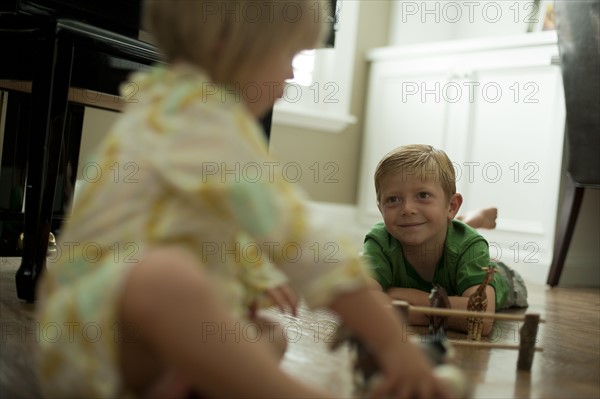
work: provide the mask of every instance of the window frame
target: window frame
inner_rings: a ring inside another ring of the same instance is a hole
[[[315,51],[315,62],[311,86],[304,86],[294,83],[286,85],[283,98],[277,101],[274,106],[273,119],[273,124],[310,129],[333,133],[342,133],[348,126],[356,123],[357,119],[350,111],[356,47],[356,40],[360,2],[338,0],[340,13],[336,35],[335,46],[331,48],[320,48]]]

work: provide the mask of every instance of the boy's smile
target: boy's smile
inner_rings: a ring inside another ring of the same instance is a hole
[[[431,250],[443,248],[449,221],[455,216],[462,201],[460,194],[456,194],[448,201],[440,183],[431,177],[424,179],[418,174],[407,174],[400,172],[387,175],[380,182],[379,208],[382,214],[386,228],[390,234],[405,246],[420,247],[424,250]]]
[[[425,222],[421,222],[423,223],[409,223],[399,224],[399,227],[404,228],[415,228],[421,226],[425,224]]]

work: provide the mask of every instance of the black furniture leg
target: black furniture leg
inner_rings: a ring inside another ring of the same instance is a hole
[[[559,216],[558,227],[555,238],[553,258],[547,280],[547,284],[553,287],[558,285],[564,265],[571,240],[573,235],[576,222],[583,199],[585,188],[577,186],[571,177],[567,174],[567,180],[564,195],[564,202]]]
[[[3,256],[22,256],[18,246],[19,237],[23,230],[23,197],[26,178],[27,164],[27,139],[31,115],[29,94],[12,91],[7,91],[8,97],[6,104],[3,150],[2,150],[0,175],[2,179],[2,184],[0,191],[2,198],[0,206],[0,250]]]
[[[57,172],[64,131],[66,109],[73,59],[73,46],[61,38],[60,33],[56,36],[52,35],[40,42],[39,60],[35,68],[32,89],[32,119],[30,128],[28,165],[25,204],[23,253],[22,262],[16,274],[17,297],[32,303],[35,299],[36,284],[45,266],[57,178]],[[43,145],[30,145],[35,141],[40,141]]]
[[[52,224],[52,230],[55,234],[59,231],[62,224],[70,212],[70,207],[73,198],[78,169],[79,155],[80,148],[83,130],[83,123],[85,111],[85,106],[69,102],[67,110],[60,161],[58,172],[58,181],[63,183],[57,185],[57,189],[62,190],[56,192],[54,202],[54,208]]]

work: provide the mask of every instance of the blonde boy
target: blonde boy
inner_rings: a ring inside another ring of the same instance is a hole
[[[363,256],[369,260],[372,267],[372,275],[377,282],[377,286],[388,294],[391,298],[404,300],[419,306],[428,306],[428,295],[435,282],[447,289],[452,307],[456,309],[466,309],[469,296],[474,292],[486,276],[482,268],[490,265],[488,244],[482,236],[466,224],[455,219],[463,201],[461,194],[456,192],[454,167],[445,152],[428,145],[407,145],[395,149],[383,157],[376,169],[375,182],[378,206],[384,221],[375,225],[365,238]],[[523,292],[524,286],[520,277],[514,278],[514,272],[499,262],[499,271],[486,289],[488,300],[488,312],[515,305],[527,305],[523,297],[517,301],[515,291]],[[449,328],[466,331],[466,319],[449,319]],[[429,322],[425,315],[415,315],[410,317],[412,323],[425,325]],[[483,334],[488,335],[492,326],[492,319],[485,319]],[[514,284],[519,286],[517,291]]]

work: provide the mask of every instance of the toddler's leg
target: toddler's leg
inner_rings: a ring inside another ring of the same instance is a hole
[[[280,370],[276,358],[264,342],[253,343],[222,332],[236,330],[236,324],[242,321],[233,318],[225,305],[221,302],[209,277],[202,269],[194,256],[179,247],[162,247],[149,252],[143,260],[131,270],[124,288],[120,311],[122,324],[136,326],[137,336],[133,342],[122,342],[122,369],[125,386],[141,394],[161,375],[172,369],[196,391],[210,397],[322,397],[327,395],[302,385]]]
[[[493,229],[496,227],[496,222],[498,210],[495,207],[485,208],[468,212],[465,216],[457,216],[457,219],[462,221],[466,224],[476,229],[480,228]]]

